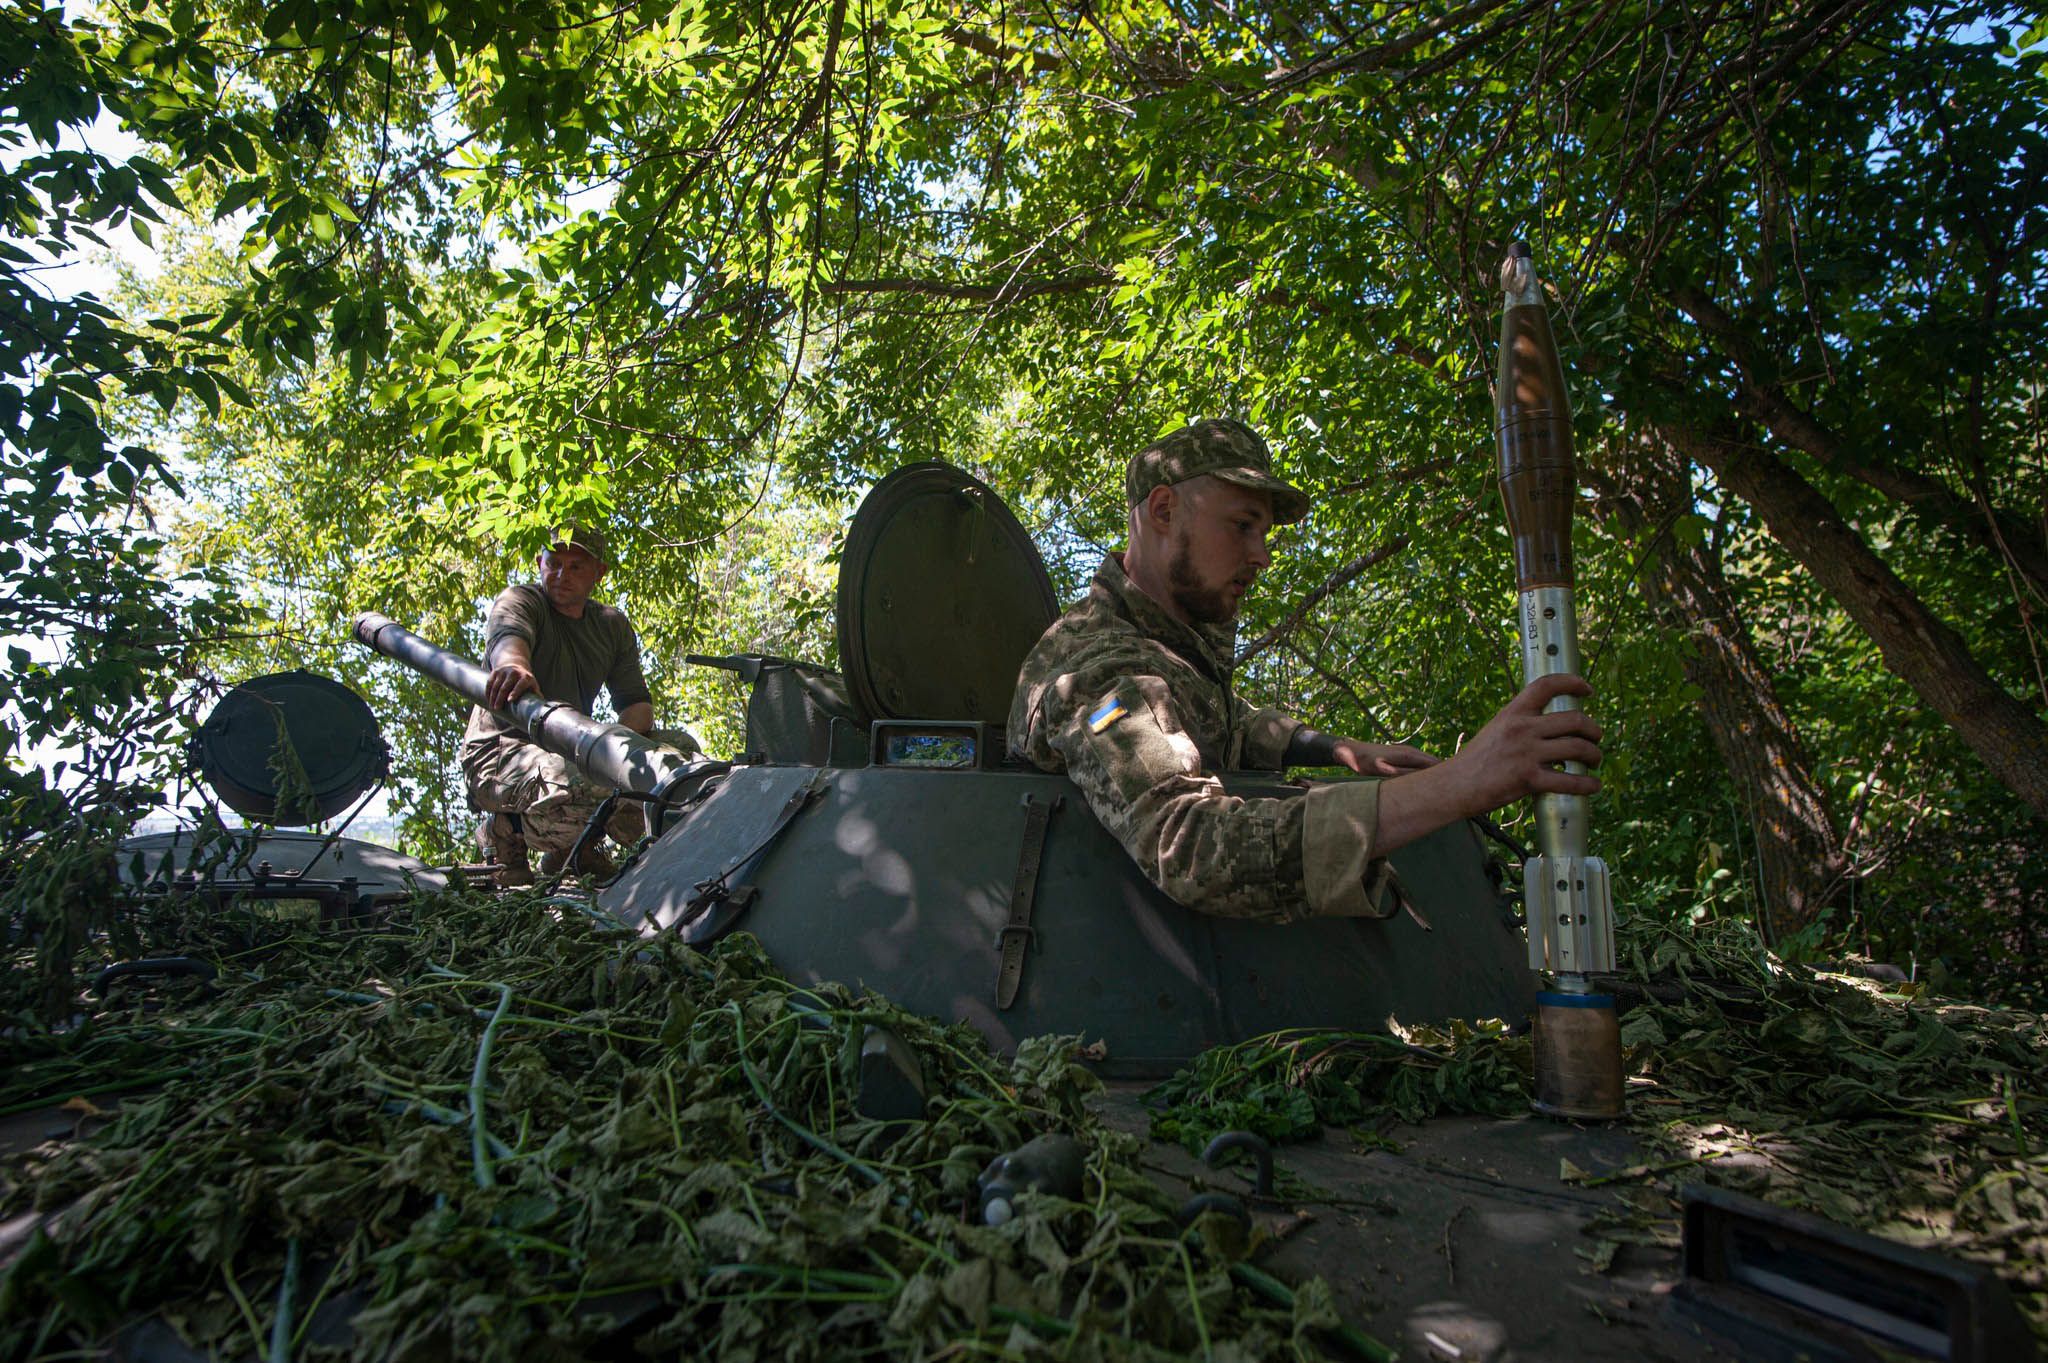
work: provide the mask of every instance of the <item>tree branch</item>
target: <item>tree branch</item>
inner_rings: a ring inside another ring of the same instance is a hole
[[[1690,317],[1739,372],[1736,408],[1793,448],[1801,450],[1828,468],[1844,473],[1905,506],[1909,510],[1976,543],[2012,566],[2038,595],[2048,600],[2048,546],[2028,525],[1984,499],[1980,504],[1965,500],[1939,479],[1913,469],[1874,465],[1851,454],[1849,443],[1793,401],[1771,377],[1771,367],[1743,332],[1738,322],[1694,284],[1668,290],[1667,298]]]
[[[1406,548],[1412,541],[1412,536],[1400,535],[1353,559],[1328,576],[1321,585],[1311,591],[1280,621],[1239,652],[1236,662],[1240,667],[1296,629],[1317,605],[1379,563]]]
[[[1015,63],[1023,64],[1026,75],[1059,69],[1065,64],[1059,56],[1035,50],[1008,46],[999,40],[957,24],[950,24],[941,32],[944,37],[960,46],[992,59],[1005,66]]]
[[[1075,293],[1115,286],[1120,280],[1114,273],[1101,272],[1082,275],[1058,277],[1034,276],[1013,277],[998,284],[982,284],[911,277],[882,277],[869,279],[829,281],[819,284],[818,292],[825,296],[852,296],[904,294],[964,301],[1007,303],[1039,296]]]
[[[1274,74],[1265,86],[1269,92],[1283,92],[1325,76],[1382,67],[1447,31],[1505,6],[1510,0],[1474,0],[1470,4],[1428,22],[1394,39],[1363,50],[1332,54]],[[1530,0],[1522,6],[1525,14],[1544,7],[1543,0]]]

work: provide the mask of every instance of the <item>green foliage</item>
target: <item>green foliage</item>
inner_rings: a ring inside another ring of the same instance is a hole
[[[1458,1022],[1445,1029],[1422,1027],[1405,1034],[1305,1032],[1279,1033],[1212,1050],[1148,1094],[1154,1138],[1179,1141],[1195,1154],[1223,1130],[1247,1129],[1273,1140],[1302,1139],[1328,1125],[1351,1127],[1396,1120],[1413,1123],[1443,1113],[1507,1116],[1527,1110],[1530,1060],[1526,1038],[1506,1038],[1498,1023],[1477,1029]]]
[[[0,889],[12,923],[41,937],[38,979],[53,1007],[68,996],[70,953],[105,920],[111,845],[158,796],[159,763],[181,735],[179,681],[190,674],[195,648],[231,628],[239,618],[222,581],[206,573],[164,577],[151,503],[180,489],[159,451],[119,440],[110,432],[106,406],[118,396],[168,412],[193,399],[218,412],[223,338],[214,315],[188,315],[133,325],[90,294],[53,298],[39,278],[48,265],[122,227],[148,242],[149,227],[181,206],[167,169],[145,155],[118,161],[62,143],[129,88],[94,40],[66,26],[60,13],[16,6],[0,16],[0,48],[11,54],[0,76],[0,142],[11,168],[0,180],[0,649]]]
[[[91,295],[54,300],[38,285],[37,272],[81,243],[98,243],[107,229],[161,219],[158,208],[178,206],[163,168],[141,156],[124,163],[56,146],[61,133],[90,121],[109,82],[93,50],[51,37],[70,34],[50,16],[15,10],[0,18],[0,40],[25,59],[0,88],[0,142],[18,157],[0,189],[0,496],[0,631],[8,637],[8,666],[0,671],[0,744],[37,743],[71,736],[73,729],[117,736],[138,709],[162,698],[159,683],[194,624],[220,625],[200,577],[165,585],[157,577],[148,498],[157,489],[178,490],[160,453],[111,440],[101,418],[112,392],[174,409],[182,393],[205,396],[219,408],[211,370],[222,363],[210,317],[187,317],[134,329]],[[48,650],[31,649],[28,639],[47,640]]]
[[[1,740],[76,749],[64,771],[7,765],[0,891],[43,955],[8,986],[63,1007],[77,951],[115,929],[107,849],[155,792],[146,760],[175,739],[181,676],[309,664],[363,688],[396,740],[407,841],[441,854],[458,838],[457,702],[342,645],[340,621],[375,608],[472,654],[482,608],[563,516],[606,519],[666,713],[732,752],[740,697],[676,655],[752,648],[830,663],[831,548],[851,496],[898,462],[937,455],[974,468],[1020,507],[1069,593],[1122,533],[1117,467],[1148,436],[1204,412],[1251,419],[1319,511],[1280,540],[1243,637],[1318,603],[1246,661],[1245,690],[1340,729],[1448,751],[1514,688],[1511,576],[1488,452],[1493,259],[1512,235],[1533,241],[1567,353],[1584,458],[1726,422],[1812,483],[2003,687],[2038,696],[2042,580],[2023,556],[2042,501],[2043,30],[1997,7],[1771,6],[1558,10],[1536,27],[1451,3],[1181,11],[1145,0],[1054,10],[553,0],[456,6],[136,1],[95,20],[18,7],[1,17],[0,133],[20,155],[0,190]],[[688,979],[679,1031],[651,1042],[647,972],[586,942],[566,975],[459,942],[428,921],[331,962],[295,949],[205,1008],[193,1093],[222,1104],[172,1156],[140,1115],[65,1175],[103,1210],[167,1186],[180,1200],[165,1224],[255,1283],[283,1277],[293,1228],[342,1236],[376,1296],[379,1339],[429,1350],[582,1338],[577,1294],[634,1280],[636,1252],[677,1257],[683,1318],[740,1351],[841,1326],[917,1347],[1043,1325],[1040,1293],[1075,1285],[1036,1245],[923,1230],[882,1193],[845,1198],[846,1162],[792,1142],[736,1085],[757,1064],[778,1111],[831,1132],[839,1073],[759,971]],[[1755,836],[1682,671],[1693,642],[1644,599],[1644,541],[1586,515],[1577,538],[1587,657],[1611,751],[1594,836],[1642,925],[1698,915],[1711,959],[1699,990],[1630,1015],[1677,1159],[1762,1151],[1772,1190],[1871,1223],[1887,1193],[1969,1252],[2039,1254],[2036,1024],[1854,993],[1718,937],[1757,908]],[[2038,1000],[2040,829],[1750,508],[1691,467],[1670,540],[1716,547],[1744,628],[1804,737],[1854,874],[1800,949],[1848,941]],[[1304,1035],[1215,1056],[1167,1091],[1178,1133],[1512,1108],[1524,1082],[1513,1038],[1414,1034],[1409,1042]],[[505,981],[555,1023],[512,1022],[496,1068],[566,1135],[563,1150],[513,1139],[508,1186],[476,1190],[460,1136],[381,1109],[413,1099],[455,1111],[484,981]],[[198,1334],[249,1346],[238,1278],[187,1280],[151,1225],[109,1219],[110,1258],[80,1265],[39,1246],[8,1291],[64,1294],[52,1328],[91,1331],[82,1273],[188,1294]],[[686,1209],[624,1161],[676,1107],[655,1085],[708,1074],[703,1126],[800,1177],[787,1201],[705,1151],[664,1154],[707,1172]],[[164,278],[120,302],[46,296],[35,270],[118,229],[172,247]],[[1151,1258],[1118,1250],[1119,1298],[1179,1329],[1225,1301],[1213,1273],[1183,1299]],[[237,1103],[290,1127],[301,1090],[346,1115],[352,1143],[293,1151],[231,1123]],[[956,1195],[972,1158],[860,1150],[902,1196]],[[97,1065],[167,1043],[141,1015],[48,1046]],[[1024,1119],[971,1079],[953,1132],[980,1154]],[[150,147],[125,163],[57,144],[104,108]],[[1710,1131],[1699,1094],[1719,1063],[1750,1084],[1755,1113]],[[724,1197],[720,1252],[768,1271],[729,1274],[672,1226]],[[1882,1188],[1877,1170],[1919,1168],[1936,1140],[1959,1146],[1934,1183]],[[1675,938],[1645,948],[1641,977],[1691,969],[1702,947]],[[454,905],[447,920],[532,946],[490,909]],[[366,1098],[365,1064],[405,1080],[406,1099]],[[1818,1122],[1854,1122],[1871,1144],[1843,1157]],[[383,979],[404,1005],[326,999]],[[952,1080],[987,1063],[947,1040]],[[430,974],[461,944],[471,982]],[[160,536],[191,578],[163,581]]]
[[[1572,371],[1582,458],[1609,461],[1632,441],[1729,418],[1811,480],[2006,687],[2036,693],[2040,583],[1973,526],[2040,505],[2042,46],[1994,7],[1707,7],[1681,36],[1641,6],[1560,14],[1532,33],[1445,3],[1402,15],[1344,6],[1185,14],[1148,2],[1096,6],[1085,25],[1034,9],[898,7],[880,15],[822,1],[753,9],[670,0],[623,9],[575,0],[449,8],[145,3],[23,36],[88,69],[164,171],[134,170],[194,209],[209,235],[168,288],[227,356],[188,382],[208,419],[133,422],[195,460],[180,550],[251,585],[276,635],[217,655],[218,666],[318,664],[364,688],[395,732],[408,839],[424,851],[449,847],[453,707],[334,648],[335,624],[357,608],[381,608],[465,648],[483,603],[564,515],[603,516],[627,568],[614,587],[656,647],[663,704],[722,751],[738,743],[730,684],[675,667],[675,653],[755,647],[829,662],[827,542],[851,495],[900,461],[937,455],[973,468],[1024,510],[1066,588],[1122,533],[1116,467],[1146,437],[1204,411],[1243,415],[1272,437],[1284,472],[1320,497],[1316,518],[1282,538],[1245,625],[1248,643],[1310,598],[1320,604],[1246,663],[1246,690],[1337,728],[1449,750],[1513,689],[1512,588],[1488,449],[1493,263],[1511,235],[1534,242]],[[1994,988],[2021,984],[1961,950],[1975,936],[2030,944],[2039,877],[2011,867],[2035,824],[1742,503],[1702,476],[1669,533],[1688,544],[1713,536],[1746,629],[1804,736],[1858,889],[1833,921],[1875,949],[1938,952]],[[1578,543],[1588,661],[1611,754],[1595,826],[1624,886],[1715,891],[1756,909],[1753,812],[1730,785],[1681,667],[1693,643],[1642,598],[1642,545],[1585,515]],[[1832,433],[1833,446],[1799,444],[1759,391]],[[1684,309],[1695,288],[1733,319],[1725,336]],[[1369,552],[1378,566],[1323,598],[1323,586]]]
[[[1625,1237],[1651,1225],[1660,1244],[1675,1240],[1675,1182],[1702,1178],[1911,1243],[1933,1246],[1993,1265],[2017,1289],[2036,1330],[2048,1335],[2048,1176],[2039,1154],[2048,1147],[2048,1026],[2040,1015],[1955,1003],[1918,984],[1887,986],[1786,963],[1765,948],[1748,924],[1727,920],[1671,927],[1641,916],[1622,933],[1622,1039],[1631,1076],[1627,1122],[1648,1150],[1649,1162],[1597,1177],[1567,1166],[1568,1181],[1649,1184],[1631,1191],[1635,1209],[1603,1224],[1601,1235]],[[1494,1027],[1391,1035],[1285,1033],[1211,1051],[1151,1093],[1153,1135],[1197,1148],[1217,1131],[1243,1127],[1274,1139],[1302,1139],[1327,1126],[1365,1128],[1373,1135],[1444,1112],[1508,1116],[1528,1111],[1530,1043]]]
[[[197,1348],[238,1355],[278,1338],[353,1358],[575,1357],[606,1347],[733,1358],[940,1357],[974,1347],[1090,1360],[1183,1358],[1207,1347],[1217,1359],[1326,1356],[1289,1292],[1277,1307],[1235,1287],[1232,1257],[1179,1228],[1169,1198],[1138,1169],[1138,1142],[1102,1127],[1081,1104],[1096,1083],[1065,1037],[1029,1041],[1005,1064],[971,1030],[912,1017],[868,994],[798,988],[777,977],[744,935],[701,955],[672,937],[623,937],[578,900],[454,895],[412,903],[375,927],[341,934],[224,912],[185,914],[168,905],[142,931],[221,965],[219,990],[194,994],[175,985],[113,1003],[80,1028],[7,1030],[0,1112],[83,1094],[79,1111],[119,1106],[92,1135],[0,1170],[5,1201],[65,1210],[61,1227],[32,1244],[0,1281],[0,1349],[13,1356],[95,1346],[126,1320],[157,1313]],[[986,1163],[1046,1129],[1075,1132],[1088,1150],[1085,1195],[1075,1203],[1034,1195],[1003,1228],[964,1219]],[[931,1097],[925,1122],[890,1124],[855,1113],[860,1047],[868,1025],[888,1026],[919,1056]],[[347,1304],[352,1333],[332,1342],[320,1305]]]

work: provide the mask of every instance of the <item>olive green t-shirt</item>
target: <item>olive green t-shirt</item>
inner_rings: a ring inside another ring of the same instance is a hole
[[[533,672],[546,698],[567,703],[586,714],[591,712],[600,689],[606,691],[616,712],[652,699],[642,671],[636,634],[623,610],[591,601],[578,619],[557,612],[538,586],[523,583],[509,588],[495,599],[487,616],[485,658],[486,667],[494,666],[501,641],[512,636],[526,641],[531,649]],[[465,741],[507,733],[509,726],[481,706],[472,708]]]

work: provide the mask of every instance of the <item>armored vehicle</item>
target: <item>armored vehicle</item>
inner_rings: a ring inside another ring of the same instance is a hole
[[[1009,755],[1003,730],[1020,661],[1058,612],[1047,571],[1028,535],[994,491],[961,470],[934,461],[900,468],[874,487],[849,525],[836,599],[842,675],[796,660],[754,654],[691,660],[736,671],[750,683],[745,750],[733,763],[688,759],[636,735],[529,696],[511,715],[539,741],[654,809],[654,841],[596,896],[603,910],[646,933],[675,932],[698,944],[743,927],[793,980],[868,986],[917,1012],[970,1022],[1003,1050],[1032,1035],[1075,1032],[1104,1045],[1109,1073],[1162,1074],[1211,1046],[1293,1026],[1380,1028],[1392,1017],[1409,1022],[1525,1015],[1534,990],[1518,919],[1473,827],[1452,826],[1393,855],[1403,893],[1389,918],[1276,924],[1203,917],[1171,901],[1147,880],[1068,779],[1023,766]],[[485,672],[378,615],[355,621],[356,638],[481,702]],[[1224,774],[1233,795],[1289,798],[1301,792],[1272,773]]]

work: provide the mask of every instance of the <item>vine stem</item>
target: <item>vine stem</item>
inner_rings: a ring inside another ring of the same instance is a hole
[[[1295,1293],[1279,1280],[1247,1263],[1239,1262],[1230,1266],[1231,1277],[1246,1287],[1276,1304],[1291,1310],[1295,1301]],[[1393,1349],[1349,1324],[1341,1323],[1331,1332],[1358,1356],[1366,1359],[1371,1363],[1396,1363],[1397,1355]]]
[[[498,1027],[508,1012],[515,994],[510,985],[499,983],[494,986],[499,992],[499,1001],[485,1027],[479,1043],[470,1081],[469,1094],[472,1155],[475,1181],[478,1187],[488,1189],[496,1186],[496,1178],[485,1124],[486,1086],[490,1056]]]
[[[1213,1346],[1200,1300],[1200,1295],[1191,1257],[1188,1253],[1185,1240],[1175,1242],[1174,1248],[1180,1260],[1189,1294],[1190,1311],[1194,1322],[1201,1347],[1201,1356],[1205,1363],[1210,1363],[1213,1358]]]
[[[286,1258],[280,1284],[266,1363],[289,1363],[293,1333],[292,1324],[301,1273],[301,1241],[296,1236],[288,1242]]]
[[[876,1186],[884,1185],[885,1178],[878,1170],[784,1114],[774,1102],[759,1074],[747,1055],[747,1039],[739,1007],[735,1002],[726,1006],[732,1018],[739,1059],[743,1074],[770,1116],[813,1148],[838,1160]]]

